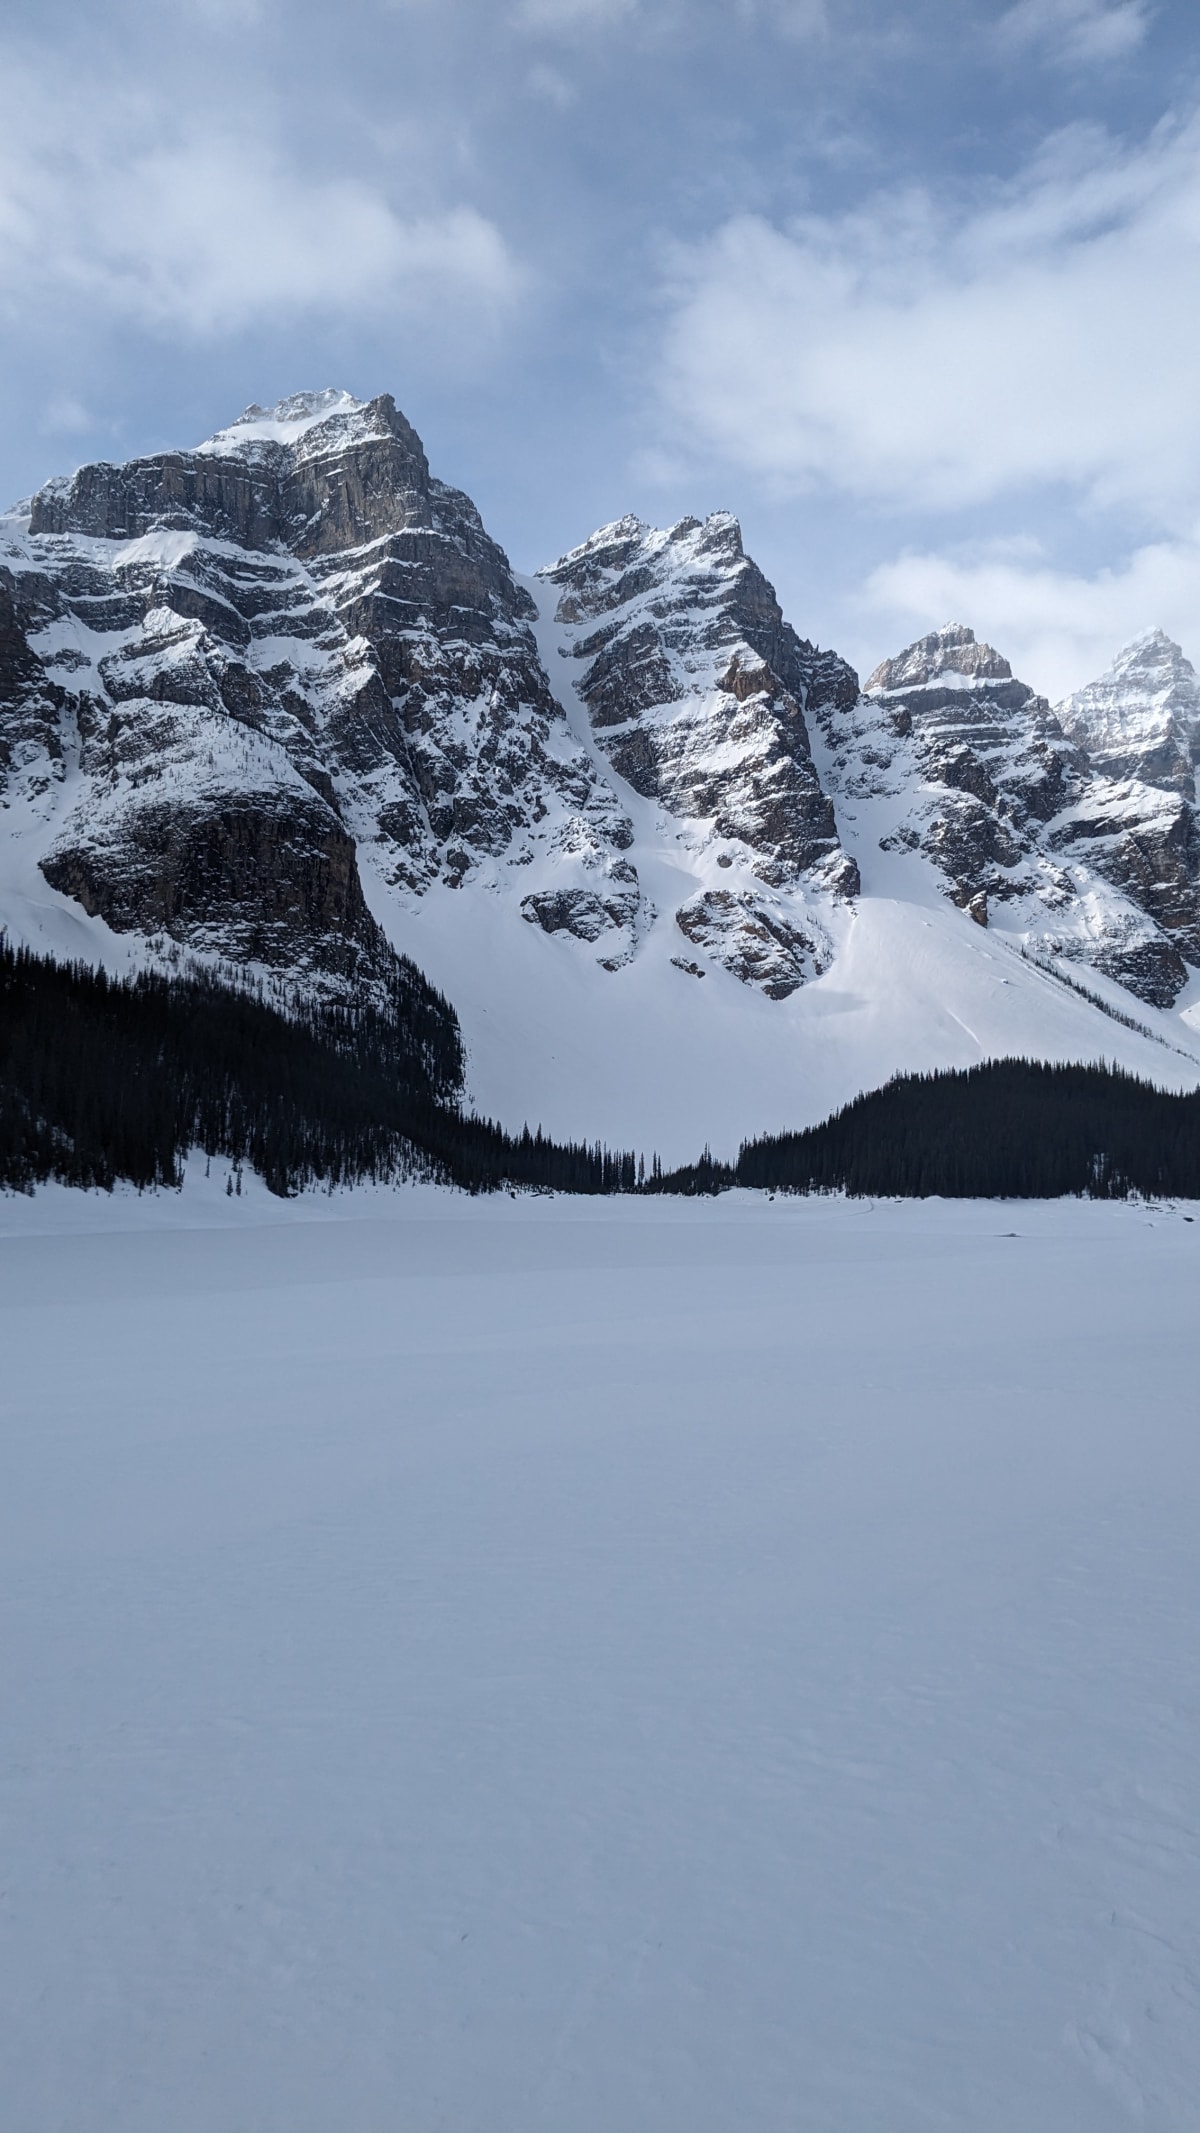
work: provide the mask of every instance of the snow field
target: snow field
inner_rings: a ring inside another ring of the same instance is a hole
[[[20,2133],[392,2133],[400,2126],[460,2133],[933,2133],[1094,2133],[1125,2126],[1193,2133],[1200,2085],[1200,1845],[1194,1804],[1200,1716],[1194,1317],[1200,1231],[1178,1208],[792,1203],[735,1195],[717,1204],[470,1200],[421,1188],[274,1205],[194,1175],[182,1196],[0,1201],[3,1656],[0,2116]]]

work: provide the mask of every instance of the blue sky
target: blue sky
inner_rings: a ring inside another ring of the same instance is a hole
[[[313,384],[392,392],[424,437],[436,471],[470,490],[518,566],[532,568],[628,508],[662,524],[686,512],[732,507],[798,628],[864,666],[950,615],[971,622],[1051,695],[1089,677],[1129,635],[1161,622],[1200,663],[1200,14],[1185,0],[391,0],[155,0],[11,0],[0,35],[0,485],[13,498],[79,461],[198,441],[243,407]]]

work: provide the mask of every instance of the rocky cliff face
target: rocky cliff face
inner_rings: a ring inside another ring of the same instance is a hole
[[[358,858],[400,906],[441,886],[511,890],[515,917],[584,945],[607,970],[622,968],[659,915],[641,890],[628,803],[649,798],[676,820],[700,823],[733,875],[680,919],[682,933],[779,998],[829,960],[817,910],[806,924],[765,902],[761,886],[844,898],[857,885],[810,757],[804,711],[812,692],[857,693],[850,670],[797,639],[727,517],[657,535],[632,523],[597,536],[555,569],[553,598],[589,620],[571,649],[581,657],[588,730],[574,733],[546,674],[532,627],[537,608],[466,496],[432,477],[420,439],[387,395],[365,405],[332,391],[253,409],[198,449],[84,469],[46,487],[6,529],[0,596],[0,757],[8,797],[39,809],[45,823],[42,876],[116,931],[273,972],[281,984],[345,991],[381,980],[391,953],[365,901]]]
[[[0,746],[10,794],[40,800],[51,834],[41,862],[45,878],[118,930],[160,934],[193,952],[255,962],[305,985],[354,986],[380,975],[391,954],[364,902],[354,846],[367,838],[389,883],[418,893],[436,879],[461,884],[485,858],[515,858],[551,814],[583,818],[598,848],[619,852],[620,812],[583,751],[570,744],[529,628],[533,607],[466,497],[431,478],[420,440],[387,396],[362,407],[340,394],[317,394],[248,415],[197,451],[85,469],[35,496],[26,526],[9,520],[0,604]]]
[[[743,552],[737,520],[722,512],[702,523],[687,518],[664,533],[630,517],[602,529],[544,574],[559,592],[555,619],[568,626],[570,651],[581,668],[576,683],[600,746],[620,776],[678,818],[710,824],[712,836],[748,862],[758,877],[778,888],[810,875],[838,893],[853,895],[857,872],[840,845],[833,808],[813,767],[805,711],[827,701],[848,705],[858,697],[857,677],[835,654],[819,654],[785,622],[773,589]]]
[[[831,781],[843,797],[887,800],[893,817],[883,839],[885,849],[922,854],[938,869],[952,898],[982,924],[999,919],[1036,951],[1087,960],[1152,1004],[1169,1007],[1187,980],[1186,962],[1200,961],[1200,858],[1194,808],[1181,787],[1179,721],[1160,704],[1143,716],[1147,672],[1176,674],[1183,655],[1156,637],[1152,660],[1132,646],[1110,676],[1057,711],[1013,675],[1007,661],[962,625],[947,625],[876,668],[859,703],[826,711],[822,727],[832,752]],[[1163,783],[1151,783],[1150,771],[1163,770]]]
[[[1103,676],[1055,708],[1063,732],[1085,755],[1090,773],[1075,805],[1053,829],[1056,847],[1068,861],[1083,861],[1120,890],[1155,923],[1156,933],[1128,982],[1160,1005],[1173,998],[1187,978],[1183,964],[1200,965],[1200,820],[1197,809],[1197,767],[1200,763],[1200,683],[1182,649],[1158,629],[1126,646]],[[1149,969],[1149,989],[1137,982],[1137,968]]]
[[[62,773],[62,691],[51,679],[46,667],[30,646],[28,626],[29,616],[20,575],[0,564],[0,786],[23,777],[44,783]]]
[[[1154,629],[1126,646],[1103,676],[1056,706],[1056,715],[1067,737],[1086,751],[1097,774],[1114,781],[1135,778],[1150,785],[1180,792],[1189,802],[1196,799],[1196,774],[1200,764],[1200,682],[1190,661],[1164,632]]]
[[[601,529],[543,574],[557,593],[555,615],[597,746],[617,776],[669,818],[689,825],[692,851],[722,871],[676,910],[676,925],[687,941],[769,995],[781,999],[828,966],[833,950],[822,920],[823,907],[858,893],[858,870],[839,838],[833,807],[813,764],[807,722],[819,705],[850,705],[858,696],[857,676],[836,655],[819,653],[786,623],[771,585],[743,551],[737,520],[721,512],[702,523],[688,517],[664,532],[630,517]]]

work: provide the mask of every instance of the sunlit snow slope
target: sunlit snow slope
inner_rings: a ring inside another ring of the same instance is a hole
[[[1111,1059],[1171,1088],[1200,1085],[1200,1019],[1158,1012],[1090,969],[1068,973],[1140,1027],[1132,1031],[1023,956],[1002,930],[983,930],[948,902],[935,866],[917,854],[884,854],[878,844],[892,817],[871,800],[855,800],[838,808],[840,841],[861,870],[862,894],[852,902],[827,904],[821,915],[837,950],[831,969],[781,1000],[771,999],[711,961],[702,980],[678,966],[690,945],[670,922],[653,925],[628,966],[606,973],[570,939],[514,927],[504,892],[467,901],[456,891],[429,892],[393,934],[455,1002],[469,1049],[471,1089],[477,1105],[513,1124],[537,1120],[554,1133],[588,1133],[683,1159],[709,1141],[715,1152],[731,1153],[749,1133],[809,1122],[892,1075],[1014,1053],[1049,1059]],[[539,609],[535,630],[546,671],[580,745],[593,751],[636,829],[629,855],[651,900],[666,914],[705,888],[725,888],[744,871],[722,869],[713,842],[632,791],[601,756],[574,686],[573,629],[552,620],[557,594],[541,579],[525,579]],[[387,905],[368,889],[369,900],[387,927]],[[819,769],[825,756],[816,728],[811,741]]]

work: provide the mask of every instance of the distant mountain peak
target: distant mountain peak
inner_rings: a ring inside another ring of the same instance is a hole
[[[868,679],[866,689],[883,691],[924,686],[947,673],[978,681],[1012,680],[1012,666],[992,646],[978,641],[972,628],[952,621],[914,641],[899,654],[880,663]]]
[[[1152,676],[1158,687],[1170,687],[1174,682],[1196,683],[1196,671],[1179,644],[1160,627],[1154,627],[1126,643],[1117,653],[1100,681],[1121,676],[1140,674]]]
[[[1164,651],[1176,656],[1189,666],[1181,647],[1159,626],[1154,626],[1129,641],[1116,656],[1113,665],[1119,664],[1132,658],[1143,656],[1152,651]]]
[[[1177,643],[1158,627],[1125,644],[1104,673],[1056,706],[1059,723],[1076,744],[1087,749],[1098,769],[1111,778],[1131,778],[1193,794],[1195,770],[1200,761],[1200,679]]]
[[[1200,835],[1195,812],[1191,751],[1200,732],[1200,685],[1177,647],[1160,631],[1148,633],[1120,654],[1109,673],[1053,712],[1045,699],[1013,675],[1009,662],[960,623],[928,634],[875,669],[859,707],[826,724],[834,797],[869,798],[886,810],[880,848],[889,853],[919,853],[937,868],[954,900],[981,925],[1000,924],[1043,954],[1084,960],[1158,1007],[1173,1003],[1200,957]]]

